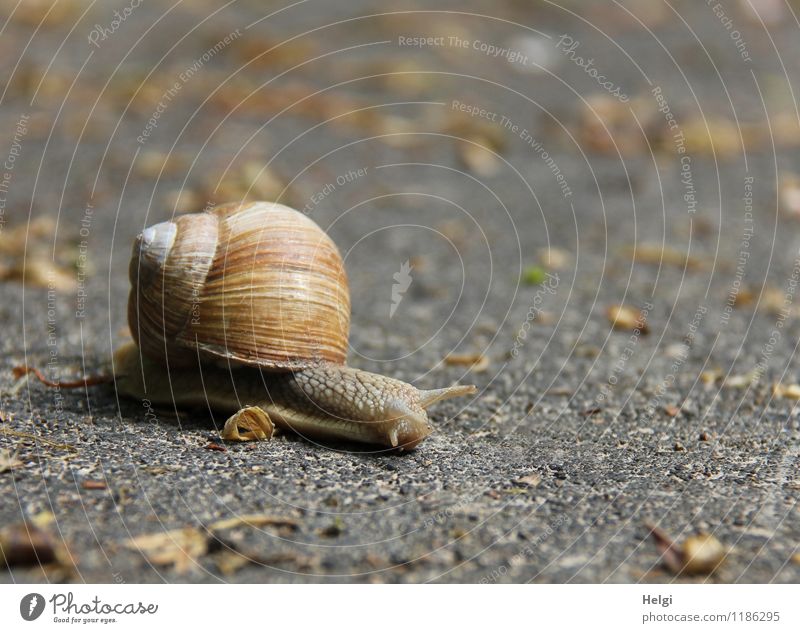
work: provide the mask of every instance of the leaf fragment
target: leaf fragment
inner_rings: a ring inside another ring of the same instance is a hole
[[[215,532],[242,526],[255,527],[272,526],[277,527],[288,528],[294,530],[298,529],[299,524],[296,520],[286,517],[280,517],[271,515],[251,514],[246,515],[242,515],[216,521],[209,525],[208,529]]]
[[[141,552],[150,563],[161,566],[172,566],[177,573],[184,573],[194,568],[197,564],[197,559],[208,551],[209,533],[190,527],[185,528],[138,536],[125,542],[126,547]]]
[[[775,383],[773,386],[773,397],[784,398],[795,400],[800,400],[800,384],[795,383],[791,384]]]
[[[138,551],[151,563],[159,566],[172,567],[175,572],[182,574],[195,569],[199,564],[199,559],[212,551],[218,549],[220,541],[216,533],[238,527],[260,527],[268,525],[291,530],[297,530],[300,524],[292,518],[251,514],[222,519],[200,528],[188,527],[141,535],[125,541],[123,545],[130,549]],[[215,559],[217,563],[226,566],[227,573],[232,573],[246,562],[257,562],[249,557],[241,556],[230,543],[224,542],[231,555]],[[239,560],[239,556],[245,560]]]
[[[23,466],[23,462],[17,458],[18,450],[12,453],[7,449],[2,449],[0,452],[0,473],[3,473],[15,470]]]
[[[666,245],[650,243],[636,244],[624,248],[624,253],[632,257],[635,262],[640,263],[658,265],[667,265],[689,270],[699,270],[705,267],[705,262],[698,258],[682,250]]]
[[[784,214],[796,218],[800,217],[800,177],[794,174],[784,174],[781,180],[779,188],[779,196],[780,208]]]
[[[661,554],[661,560],[665,567],[674,574],[693,575],[708,575],[714,573],[723,562],[728,552],[718,540],[712,534],[700,533],[687,537],[680,546],[662,530],[656,526],[648,524],[648,528],[657,548]]]
[[[540,265],[550,270],[562,270],[568,267],[572,260],[572,256],[570,252],[565,249],[554,247],[539,249],[537,255]]]
[[[607,317],[614,329],[626,331],[638,331],[644,334],[648,334],[649,330],[644,313],[637,308],[627,305],[612,305],[606,311]]]
[[[538,285],[544,282],[547,278],[547,271],[539,266],[529,266],[523,270],[522,281],[527,285]]]
[[[447,365],[469,366],[470,371],[477,373],[485,371],[490,367],[490,360],[488,356],[478,353],[467,353],[463,354],[449,354],[444,360]]]
[[[531,488],[537,487],[541,481],[541,476],[535,473],[533,473],[514,480],[514,483]]]
[[[105,481],[99,480],[84,480],[81,485],[82,488],[86,490],[103,490],[107,489],[107,485]]]
[[[10,568],[15,566],[26,567],[49,564],[57,561],[56,547],[49,534],[31,523],[24,522],[5,527],[0,530],[0,563]]]

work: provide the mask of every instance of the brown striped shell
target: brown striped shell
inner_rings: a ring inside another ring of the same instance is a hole
[[[344,365],[348,348],[350,301],[346,273],[339,251],[327,234],[310,218],[286,206],[265,202],[223,204],[204,213],[188,214],[147,228],[135,241],[129,272],[131,287],[127,315],[132,334],[143,353],[172,367],[205,361],[251,365],[270,370],[297,370],[327,361]]]

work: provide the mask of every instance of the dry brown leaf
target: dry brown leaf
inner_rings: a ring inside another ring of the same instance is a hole
[[[587,344],[581,344],[575,347],[575,355],[582,358],[595,358],[599,356],[602,351],[601,348],[595,345]]]
[[[78,0],[61,0],[57,2],[50,0],[27,0],[23,2],[15,2],[11,0],[1,0],[0,5],[0,12],[14,22],[31,27],[44,28],[54,27],[74,19],[84,7]]]
[[[267,515],[243,515],[214,522],[202,529],[191,527],[142,535],[126,541],[124,545],[130,549],[140,551],[152,564],[162,566],[172,566],[177,573],[184,573],[193,569],[198,563],[198,559],[207,554],[212,543],[216,540],[215,533],[232,528],[244,526],[250,527],[273,526],[294,530],[299,526],[294,519]],[[233,552],[223,560],[216,560],[230,571],[241,566]]]
[[[19,281],[30,287],[36,287],[52,289],[61,292],[72,292],[77,286],[76,278],[70,272],[54,263],[48,256],[35,256],[27,259],[24,264],[14,266],[4,271],[0,277],[1,280]]]
[[[256,36],[248,36],[234,40],[230,47],[230,52],[243,62],[249,63],[251,68],[292,67],[312,58],[316,53],[316,46],[310,38],[301,39],[295,38],[291,39],[266,37],[260,34]],[[213,44],[224,38],[225,34],[221,38],[216,34],[209,39],[214,40]]]
[[[243,515],[220,520],[212,523],[208,526],[209,530],[215,532],[242,526],[255,527],[271,526],[288,528],[294,530],[299,527],[299,523],[293,519],[285,517],[279,517],[268,515],[249,514],[251,515]]]
[[[368,74],[381,74],[380,81],[384,88],[391,91],[395,91],[404,96],[421,94],[442,80],[439,76],[426,72],[429,68],[415,60],[407,57],[400,57],[395,59],[383,60],[372,64],[367,68]]]
[[[760,309],[773,316],[785,315],[788,318],[796,317],[798,313],[798,306],[792,305],[792,299],[786,295],[782,289],[775,287],[767,287],[764,291],[761,301],[759,305]]]
[[[720,565],[728,553],[722,545],[713,535],[702,533],[691,536],[685,539],[681,545],[676,544],[666,533],[656,526],[648,525],[651,534],[662,557],[662,561],[669,571],[675,574],[696,575],[707,575],[713,573]]]
[[[42,436],[30,433],[22,432],[4,425],[5,426],[0,427],[0,435],[22,438],[37,442],[40,442],[61,450],[77,451],[78,449],[74,445],[60,443],[50,440]]]
[[[505,133],[496,125],[484,120],[475,119],[471,117],[457,115],[447,122],[444,131],[458,139],[456,149],[460,160],[471,172],[483,177],[487,177],[497,174],[502,167],[502,162],[499,157],[506,145]]]
[[[254,200],[287,201],[288,192],[285,181],[272,170],[259,161],[250,160],[234,172],[229,171],[224,178],[208,196],[220,202],[249,199]]]
[[[756,369],[752,370],[746,374],[725,376],[723,371],[719,369],[714,369],[701,372],[700,377],[701,382],[707,387],[719,384],[723,388],[730,388],[735,389],[748,387],[757,380],[759,374]]]
[[[224,548],[213,554],[214,562],[220,573],[226,576],[230,576],[234,574],[240,569],[252,563],[258,562],[234,550],[228,548]]]
[[[724,379],[722,386],[724,388],[730,388],[735,389],[748,387],[756,381],[759,375],[759,374],[756,368],[747,373],[740,375],[731,375]]]
[[[783,0],[741,0],[738,4],[739,9],[749,21],[757,25],[765,24],[774,26],[779,24],[790,17],[787,7],[790,6]]]
[[[108,488],[105,482],[100,480],[83,480],[81,487],[86,490],[104,490]]]
[[[495,152],[490,146],[486,145],[484,139],[476,138],[474,139],[468,139],[459,144],[459,157],[468,170],[474,174],[483,177],[490,177],[496,175],[502,169],[502,164]]]
[[[490,360],[488,356],[478,353],[473,354],[450,354],[444,359],[446,364],[450,365],[469,366],[470,371],[477,373],[485,371],[490,367]]]
[[[0,563],[8,567],[20,566],[25,567],[50,564],[57,561],[57,548],[49,534],[31,523],[20,523],[5,527],[0,530]]]
[[[749,128],[743,127],[741,135],[735,121],[721,117],[696,117],[686,121],[683,126],[687,151],[693,154],[701,154],[710,155],[714,153],[717,157],[725,159],[741,154],[743,141],[746,146],[759,140],[755,132]],[[671,142],[671,138],[666,138],[664,142]],[[671,130],[667,136],[672,137]]]
[[[538,262],[544,267],[551,270],[564,270],[572,263],[572,254],[568,251],[560,248],[550,247],[537,250]]]
[[[186,188],[169,191],[163,198],[163,205],[168,211],[177,213],[196,212],[204,208],[206,201],[200,193],[192,189]]]
[[[15,95],[31,98],[36,94],[38,98],[46,99],[61,98],[65,96],[70,85],[69,76],[64,72],[58,72],[36,63],[23,63],[12,78],[9,84],[10,91]],[[35,123],[39,126],[45,117],[40,115]]]
[[[251,160],[246,162],[242,168],[241,173],[242,177],[252,192],[261,199],[268,200],[278,200],[286,197],[286,181],[271,168],[265,165],[260,161]]]
[[[733,299],[733,306],[739,308],[748,306],[753,304],[756,298],[756,294],[753,290],[746,286],[742,286]]]
[[[796,218],[800,217],[800,177],[794,174],[788,173],[784,173],[780,179],[779,192],[779,202],[781,211],[787,215]]]
[[[481,139],[486,146],[501,151],[506,147],[507,142],[506,133],[495,123],[458,112],[449,112],[446,120],[442,121],[441,125],[446,133],[460,139]]]
[[[781,398],[784,398],[796,400],[800,400],[800,384],[790,384],[776,383],[773,387],[773,396]]]
[[[0,473],[12,471],[23,466],[23,462],[17,458],[18,452],[16,450],[13,454],[7,449],[0,449]]]
[[[704,263],[699,258],[692,256],[681,250],[669,246],[657,244],[644,243],[625,247],[624,253],[632,257],[634,261],[641,263],[660,265],[669,265],[690,270],[698,270],[704,268]]]
[[[209,544],[210,536],[207,532],[192,528],[185,528],[143,535],[131,539],[125,542],[125,546],[131,549],[139,551],[145,556],[150,563],[160,566],[172,566],[177,573],[184,573],[197,566],[197,559],[207,553]]]
[[[664,348],[664,356],[672,359],[685,358],[689,351],[689,347],[684,343],[673,343]]]
[[[403,149],[419,147],[431,142],[429,137],[418,133],[421,129],[419,123],[411,119],[404,117],[393,115],[384,115],[376,122],[374,132],[379,135],[379,140],[388,146]]]
[[[294,81],[281,85],[280,89],[262,86],[241,76],[231,82],[227,76],[221,76],[218,80],[226,82],[226,90],[216,92],[208,99],[211,104],[228,112],[234,109],[239,113],[246,114],[250,113],[261,117],[282,112],[289,117],[303,117],[318,122],[329,121],[332,129],[340,128],[357,129],[359,133],[386,134],[419,130],[420,126],[416,123],[378,110],[368,100],[354,98],[348,94],[331,91],[319,92],[315,85],[301,81]],[[421,135],[399,135],[382,139],[385,143],[405,146],[432,142]]]
[[[797,147],[800,143],[800,126],[798,122],[796,114],[793,112],[781,112],[770,117],[770,121],[776,145],[782,147]]]
[[[52,522],[52,514],[43,510],[31,521],[10,525],[0,529],[0,566],[15,567],[33,567],[46,568],[48,577],[58,582],[67,582],[76,576],[75,560],[64,542],[53,538],[44,528]]]
[[[606,314],[609,321],[614,329],[626,331],[635,331],[637,330],[643,334],[647,334],[649,330],[645,317],[641,310],[632,306],[624,305],[613,305],[607,308]]]
[[[168,154],[157,150],[151,150],[140,153],[136,160],[134,167],[137,174],[144,177],[154,179],[159,177],[163,177],[179,173],[188,166],[189,162],[184,155],[174,152]]]
[[[657,28],[674,17],[665,6],[646,0],[616,0],[615,5],[626,9],[610,10],[610,6],[578,0],[570,3],[575,9],[580,8],[583,18],[606,34],[615,34],[633,30],[637,31],[644,28],[651,29]]]
[[[0,255],[18,256],[23,254],[26,248],[30,248],[32,242],[47,241],[52,240],[56,231],[56,224],[55,219],[49,216],[39,216],[26,224],[18,225],[12,228],[4,228],[0,233]]]
[[[625,103],[610,95],[597,93],[588,97],[581,111],[578,127],[578,134],[582,142],[593,152],[615,155],[621,154],[624,156],[635,155],[647,150],[646,138],[638,124],[646,131],[652,124],[657,111],[645,98],[635,98]],[[636,119],[632,113],[636,113]]]
[[[714,572],[723,561],[727,553],[724,547],[712,534],[699,534],[687,538],[684,542],[682,547],[684,560],[682,572],[689,575],[698,574],[709,574]]]
[[[447,239],[451,241],[457,248],[464,246],[468,237],[469,233],[463,221],[453,219],[443,221],[435,225],[434,229],[443,235]]]
[[[60,292],[70,292],[75,290],[77,283],[72,270],[75,260],[75,253],[72,245],[67,248],[57,246],[54,251],[57,226],[55,220],[48,216],[40,216],[25,224],[0,231],[0,281],[17,281],[31,287],[36,286],[50,289]]]
[[[343,94],[328,91],[320,93],[314,84],[296,81],[282,85],[279,90],[270,87],[264,88],[252,82],[240,78],[237,82],[229,82],[224,91],[217,91],[209,98],[209,102],[227,111],[235,110],[242,113],[252,113],[261,116],[286,111],[286,115],[305,117],[319,122],[332,119],[331,124],[352,127],[359,127],[363,131],[374,130],[382,115],[373,110],[363,108],[370,106],[367,101],[360,101]]]
[[[513,481],[513,483],[530,487],[531,488],[537,487],[541,481],[541,477],[537,474],[533,473],[534,474],[527,475]]]

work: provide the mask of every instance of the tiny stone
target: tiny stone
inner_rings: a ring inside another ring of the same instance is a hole
[[[332,524],[321,531],[321,534],[326,537],[333,538],[340,536],[342,532],[342,530],[340,526],[336,524]]]

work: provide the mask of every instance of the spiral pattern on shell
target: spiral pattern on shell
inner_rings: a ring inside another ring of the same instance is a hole
[[[326,233],[310,218],[284,205],[264,202],[224,204],[202,213],[188,214],[147,228],[135,240],[129,274],[132,287],[128,307],[128,320],[133,337],[146,356],[176,366],[205,361],[253,365],[269,370],[293,370],[313,366],[325,361],[344,365],[347,353],[350,317],[350,300],[345,268],[338,249]]]

